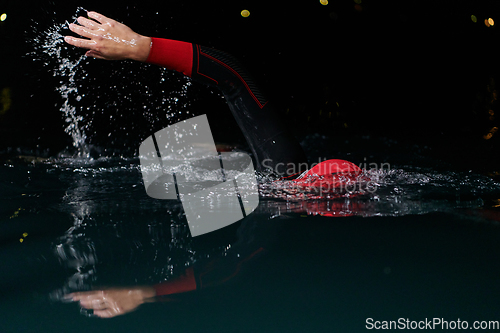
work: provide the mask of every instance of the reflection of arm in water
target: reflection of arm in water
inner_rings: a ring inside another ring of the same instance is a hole
[[[112,288],[108,289],[73,293],[66,296],[67,299],[80,302],[80,307],[88,309],[93,309],[94,315],[103,318],[109,318],[128,313],[133,311],[143,303],[153,301],[155,296],[155,291],[153,287],[148,286],[144,287],[120,288]]]
[[[125,314],[134,311],[141,305],[148,302],[153,302],[159,299],[163,296],[173,295],[212,287],[223,284],[236,276],[240,271],[243,264],[250,260],[263,251],[263,248],[259,248],[245,258],[241,259],[237,258],[234,262],[228,262],[219,258],[204,264],[200,264],[187,268],[181,275],[162,283],[157,284],[153,286],[138,286],[126,288],[111,288],[107,289],[72,293],[65,297],[69,299],[80,302],[80,306],[84,308],[93,310],[95,316],[105,318],[109,318]]]
[[[304,171],[306,167],[306,158],[299,144],[276,114],[273,108],[256,86],[248,74],[234,57],[224,52],[190,43],[158,38],[151,38],[139,35],[126,26],[95,12],[89,12],[88,15],[92,20],[81,17],[77,20],[81,25],[71,24],[69,29],[87,39],[66,37],[65,41],[72,45],[88,49],[86,56],[110,60],[132,59],[159,65],[182,73],[200,82],[217,87],[224,95],[229,107],[248,143],[257,163],[257,170],[264,171],[264,167],[279,175],[286,176]]]

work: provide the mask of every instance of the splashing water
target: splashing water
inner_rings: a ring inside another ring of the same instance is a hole
[[[81,56],[78,60],[73,62],[69,61],[63,63],[59,70],[68,70],[68,84],[60,86],[57,90],[58,90],[64,100],[64,102],[60,110],[63,113],[68,124],[64,130],[68,134],[72,137],[74,146],[78,149],[78,155],[80,156],[89,157],[89,150],[86,144],[86,135],[84,130],[81,125],[84,117],[77,115],[76,107],[70,104],[70,96],[77,94],[77,86],[75,82],[75,75],[79,65],[84,56]],[[80,100],[81,96],[77,96],[76,99]]]
[[[68,50],[63,40],[64,36],[61,32],[69,25],[67,21],[63,23],[56,24],[32,38],[31,43],[36,49],[28,54],[32,56],[34,61],[43,59],[39,56],[39,52],[43,52],[46,56],[43,66],[53,66],[52,72],[53,76],[61,78],[61,86],[57,87],[56,89],[64,100],[60,110],[64,115],[67,125],[63,130],[73,138],[73,146],[78,150],[78,156],[88,156],[88,148],[85,142],[86,138],[85,132],[81,124],[83,117],[78,115],[76,107],[70,103],[70,99],[78,93],[78,86],[75,80],[75,76],[79,68],[80,64],[85,57],[81,56],[77,59],[71,59],[67,56],[63,56],[63,51]],[[78,7],[76,12],[85,11],[82,7]],[[77,18],[76,14],[72,18],[75,22]]]

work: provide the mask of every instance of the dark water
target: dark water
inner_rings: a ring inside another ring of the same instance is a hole
[[[497,208],[500,185],[487,177],[468,172],[449,171],[417,165],[394,166],[390,169],[373,169],[366,172],[378,185],[373,193],[330,200],[289,201],[262,197],[257,211],[239,223],[198,240],[190,238],[179,204],[150,198],[144,192],[137,158],[62,159],[31,162],[12,157],[1,165],[1,273],[0,332],[7,332],[164,332],[282,332],[327,331],[364,332],[367,318],[382,321],[402,318],[414,321],[437,318],[449,321],[467,320],[469,325],[478,320],[498,320],[500,233]],[[236,277],[219,286],[179,296],[175,300],[142,305],[137,311],[112,319],[92,318],[75,303],[64,303],[61,298],[65,293],[107,286],[152,285],[169,279],[183,272],[186,267],[214,258],[222,259],[222,267],[230,266],[239,255],[244,256],[258,248],[264,248],[263,252],[245,264]]]

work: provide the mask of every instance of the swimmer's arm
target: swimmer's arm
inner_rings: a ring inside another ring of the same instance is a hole
[[[136,310],[141,304],[158,301],[157,297],[182,293],[192,291],[197,289],[193,268],[191,267],[186,270],[184,274],[174,279],[152,286],[118,287],[79,292],[72,293],[64,296],[66,300],[78,302],[82,308],[93,310],[93,315],[103,318],[110,318],[125,314]]]
[[[88,49],[86,56],[108,60],[123,60],[128,59],[145,62],[149,55],[151,44],[151,38],[136,33],[131,29],[125,25],[96,12],[87,12],[90,19],[82,17],[77,18],[80,25],[74,24],[70,24],[69,29],[75,33],[86,39],[67,36],[63,39],[69,44],[78,47]]]

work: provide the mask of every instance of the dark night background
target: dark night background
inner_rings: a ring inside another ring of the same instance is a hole
[[[96,11],[127,24],[140,34],[183,40],[222,49],[237,56],[253,74],[263,89],[279,107],[299,138],[309,133],[320,133],[339,138],[360,137],[383,137],[429,147],[432,154],[441,159],[459,161],[464,167],[493,172],[497,169],[498,133],[486,140],[484,136],[496,125],[497,110],[494,92],[494,80],[498,73],[498,26],[487,27],[483,21],[490,17],[500,22],[500,2],[483,0],[437,1],[415,1],[331,0],[327,6],[316,0],[288,2],[254,1],[223,1],[105,2],[40,1],[28,6],[16,1],[1,2],[0,11],[8,14],[8,19],[0,23],[1,39],[1,88],[10,87],[11,106],[0,118],[0,149],[1,153],[54,156],[72,142],[63,131],[64,123],[60,108],[62,100],[54,88],[60,85],[47,67],[25,55],[33,50],[29,43],[35,21],[40,31],[70,18],[79,6]],[[141,115],[128,112],[115,123],[108,124],[103,120],[94,121],[92,143],[101,147],[112,143],[107,141],[108,126],[125,129],[114,134],[118,141],[138,137],[127,145],[136,147],[142,138],[149,135],[141,126],[127,128],[127,124],[140,122]],[[87,71],[104,88],[89,95],[106,95],[105,81],[112,81],[127,88],[126,75],[116,78],[109,74],[120,67],[136,71],[136,64],[99,62],[94,59]],[[194,113],[207,112],[207,107],[220,109],[222,101],[201,86],[193,89],[197,97],[190,107]],[[251,14],[248,18],[242,18],[240,11],[247,8]],[[82,50],[72,50],[75,58]],[[471,21],[471,15],[477,16],[477,22]],[[165,124],[160,121],[156,127],[162,128]],[[135,104],[123,107],[133,109]],[[145,101],[133,101],[138,105]],[[97,107],[105,104],[96,102]]]

